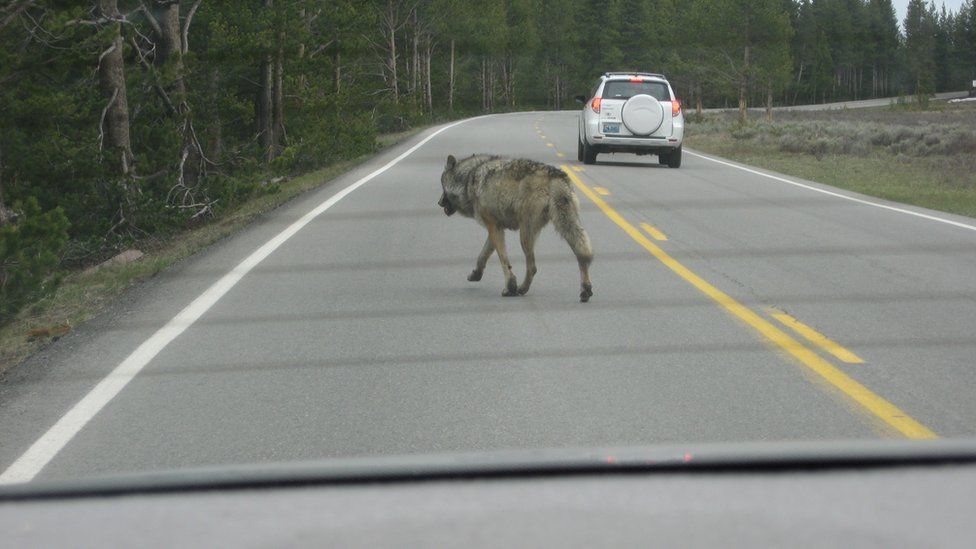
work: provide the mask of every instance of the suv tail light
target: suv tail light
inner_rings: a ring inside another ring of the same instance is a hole
[[[674,117],[678,116],[681,112],[681,105],[680,100],[675,98],[671,101],[672,107],[672,116]]]
[[[596,113],[600,113],[601,109],[601,106],[602,98],[598,97],[594,97],[591,103],[591,106],[592,110]]]

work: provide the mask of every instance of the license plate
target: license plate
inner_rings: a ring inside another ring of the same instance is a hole
[[[603,128],[603,133],[608,134],[616,134],[620,132],[620,123],[604,123]]]

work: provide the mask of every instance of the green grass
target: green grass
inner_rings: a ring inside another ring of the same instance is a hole
[[[690,148],[743,163],[869,195],[946,212],[976,217],[976,185],[952,184],[951,170],[946,169],[945,160],[933,158],[902,160],[890,158],[826,155],[819,159],[813,155],[778,151],[774,146],[753,144],[745,146],[740,142],[729,137],[699,135],[685,141]]]
[[[960,107],[939,105],[934,109],[909,111],[892,109],[778,113],[774,122],[751,122],[743,126],[727,115],[706,116],[703,120],[691,123],[686,139],[687,147],[743,163],[881,198],[976,218],[976,110],[970,106]]]
[[[19,363],[35,351],[100,313],[115,298],[135,284],[196,253],[219,240],[240,230],[260,215],[280,206],[301,194],[325,184],[374,156],[370,154],[308,173],[282,183],[278,192],[255,197],[213,222],[181,233],[165,240],[144,243],[139,247],[146,255],[133,263],[105,267],[95,270],[63,272],[64,280],[55,293],[29,306],[0,328],[0,373]],[[405,132],[382,135],[377,140],[381,149],[397,143],[423,129],[417,128]]]

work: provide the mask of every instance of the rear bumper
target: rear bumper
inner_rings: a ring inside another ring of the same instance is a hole
[[[677,143],[664,145],[655,147],[649,147],[646,145],[612,145],[602,144],[597,140],[597,144],[592,146],[599,153],[615,153],[652,154],[669,154],[682,145]]]
[[[668,154],[681,146],[681,140],[675,137],[661,138],[638,138],[610,137],[596,135],[587,140],[598,153],[607,153],[612,152],[642,154]]]
[[[674,120],[671,135],[657,137],[609,136],[599,133],[598,119],[591,118],[584,123],[585,141],[599,153],[616,152],[642,154],[668,154],[681,146],[683,139],[683,117],[679,116]]]

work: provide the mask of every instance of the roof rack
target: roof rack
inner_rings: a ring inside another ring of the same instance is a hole
[[[615,71],[604,73],[603,77],[616,76],[629,76],[633,75],[655,77],[667,80],[663,74],[653,73],[634,71]]]

